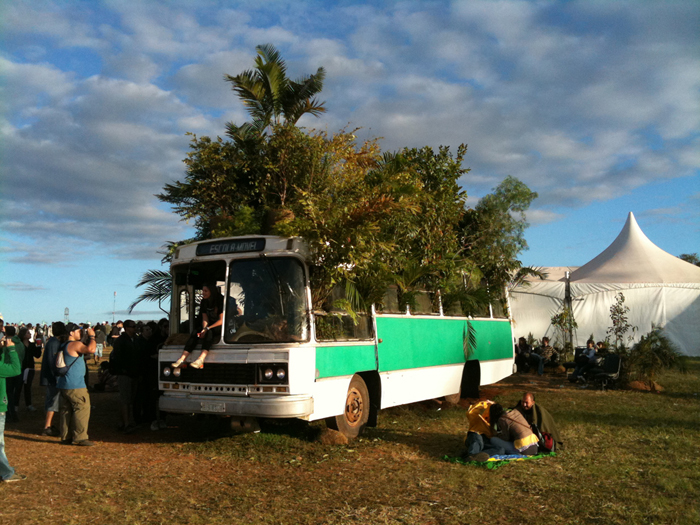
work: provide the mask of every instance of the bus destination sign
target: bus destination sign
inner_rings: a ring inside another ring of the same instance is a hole
[[[263,251],[265,248],[265,239],[231,240],[218,241],[198,244],[196,250],[196,255],[201,256],[220,255],[225,254]]]

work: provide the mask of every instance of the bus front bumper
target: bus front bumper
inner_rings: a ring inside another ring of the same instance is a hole
[[[224,416],[262,417],[277,418],[286,418],[305,417],[313,413],[314,404],[311,396],[305,395],[242,397],[212,396],[198,396],[194,395],[172,396],[167,394],[160,397],[159,405],[160,411],[175,413],[205,413]]]

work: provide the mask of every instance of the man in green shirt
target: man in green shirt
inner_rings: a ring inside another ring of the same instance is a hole
[[[21,368],[21,362],[12,342],[5,337],[4,322],[0,318],[0,337],[2,337],[0,349],[2,352],[0,360],[0,477],[3,482],[11,482],[25,480],[26,476],[15,473],[14,469],[10,466],[4,450],[4,431],[6,414],[8,403],[5,378],[17,376],[20,372]]]

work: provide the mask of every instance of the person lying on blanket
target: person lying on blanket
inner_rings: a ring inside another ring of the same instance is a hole
[[[529,456],[538,454],[538,439],[532,431],[530,426],[519,411],[513,410],[506,412],[500,404],[496,403],[490,406],[490,420],[494,437],[491,437],[491,445],[501,448],[509,455],[519,454]]]
[[[522,399],[514,408],[522,414],[528,424],[532,425],[534,423],[539,428],[540,432],[549,433],[556,445],[556,448],[563,448],[564,443],[552,416],[542,405],[536,404],[534,396],[531,392],[525,392]]]

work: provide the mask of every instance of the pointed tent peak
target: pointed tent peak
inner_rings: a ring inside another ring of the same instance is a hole
[[[611,247],[615,245],[622,247],[630,243],[647,244],[655,249],[663,251],[659,248],[646,236],[637,222],[633,212],[629,211],[625,224],[615,240],[610,246]]]
[[[572,273],[570,277],[571,282],[624,283],[700,283],[700,268],[671,255],[655,245],[641,230],[632,212],[629,212],[625,225],[615,240],[599,255]]]

